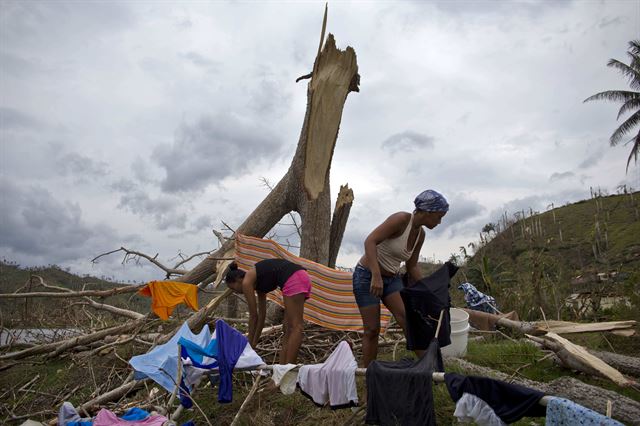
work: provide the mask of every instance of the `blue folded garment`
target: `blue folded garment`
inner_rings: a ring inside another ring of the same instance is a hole
[[[563,398],[553,397],[548,401],[546,413],[546,426],[571,426],[575,425],[586,426],[623,426],[623,424],[613,419],[590,409],[582,406],[574,402]]]

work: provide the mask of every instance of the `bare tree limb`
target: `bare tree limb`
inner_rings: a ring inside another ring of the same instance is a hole
[[[167,273],[167,275],[183,275],[187,273],[187,270],[182,269],[170,268],[164,265],[157,260],[158,254],[152,257],[146,254],[136,251],[131,250],[124,247],[119,248],[121,249],[114,250],[101,254],[97,256],[90,261],[93,263],[97,263],[97,260],[105,256],[119,252],[124,252],[125,255],[122,262],[123,265],[127,263],[130,259],[142,258],[146,259]]]
[[[69,290],[69,292],[40,292],[22,293],[14,294],[16,293],[0,294],[0,298],[14,298],[37,297],[59,298],[80,297],[85,297],[89,296],[98,297],[106,297],[119,294],[132,293],[136,292],[146,285],[121,287],[110,290],[96,290],[76,291]]]
[[[90,306],[96,309],[103,310],[111,313],[117,315],[122,316],[136,320],[145,317],[145,315],[139,313],[131,310],[121,308],[103,303],[99,303],[93,300],[86,296],[84,302],[77,302],[71,305],[81,305]]]
[[[214,229],[212,229],[212,231],[217,238],[221,246],[222,245],[229,239],[222,234],[222,233]]]
[[[295,216],[292,211],[288,213],[288,214],[292,221],[290,225],[294,226],[297,234],[301,239],[302,233],[301,229],[296,220]],[[265,186],[271,191],[273,190],[273,186],[270,183],[266,178],[262,177],[261,180],[262,181],[264,186]],[[287,237],[289,236],[291,235],[287,235]]]
[[[194,254],[182,260],[178,263],[174,265],[173,269],[177,269],[180,266],[188,262],[194,258],[200,256],[208,255],[211,254],[211,251],[204,251],[206,252],[202,252]]]
[[[299,77],[295,80],[296,83],[302,80],[308,79],[312,78],[313,74],[313,72],[311,72],[307,74]]]
[[[235,416],[230,426],[234,426],[239,424],[239,420],[242,414],[248,405],[258,388],[262,378],[259,374],[255,379],[252,387],[249,393],[242,404]]]

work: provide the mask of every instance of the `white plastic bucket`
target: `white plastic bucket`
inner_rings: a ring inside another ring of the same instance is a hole
[[[467,349],[469,327],[469,314],[463,310],[455,308],[450,308],[450,318],[451,332],[450,336],[451,340],[451,344],[441,349],[443,356],[454,357],[462,357],[466,355]]]

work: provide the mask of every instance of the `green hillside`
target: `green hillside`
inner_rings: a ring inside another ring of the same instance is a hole
[[[597,197],[550,210],[543,213],[520,212],[516,220],[503,219],[501,223],[486,225],[482,232],[483,240],[472,257],[466,257],[465,266],[457,276],[457,281],[469,280],[480,290],[495,296],[502,311],[517,310],[522,319],[541,319],[543,310],[548,319],[640,319],[640,192]],[[571,295],[580,295],[578,306],[570,306],[565,300]],[[461,292],[453,292],[458,304],[463,304]]]
[[[80,306],[71,309],[70,304],[80,299],[73,300],[62,298],[51,299],[37,297],[29,299],[0,299],[0,310],[3,316],[4,326],[8,327],[43,326],[69,326],[69,320],[74,319],[79,321],[88,319],[82,314]],[[48,285],[58,286],[74,290],[106,290],[127,285],[122,283],[114,283],[90,276],[80,277],[62,269],[55,265],[51,266],[25,269],[16,265],[0,262],[0,293],[11,293],[21,288],[21,292],[26,292],[31,274],[41,276]],[[115,306],[132,310],[143,313],[147,312],[149,308],[149,300],[134,293],[117,295],[109,298],[105,302]],[[31,291],[53,291],[37,285],[37,280],[32,280]],[[91,314],[96,314],[96,310],[92,310]]]

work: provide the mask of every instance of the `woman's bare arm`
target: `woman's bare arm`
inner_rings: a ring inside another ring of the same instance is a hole
[[[242,283],[242,290],[248,306],[249,314],[249,327],[248,336],[250,344],[254,347],[254,336],[256,332],[258,324],[258,314],[256,296],[255,292],[256,272],[255,268],[252,268],[246,273]]]

